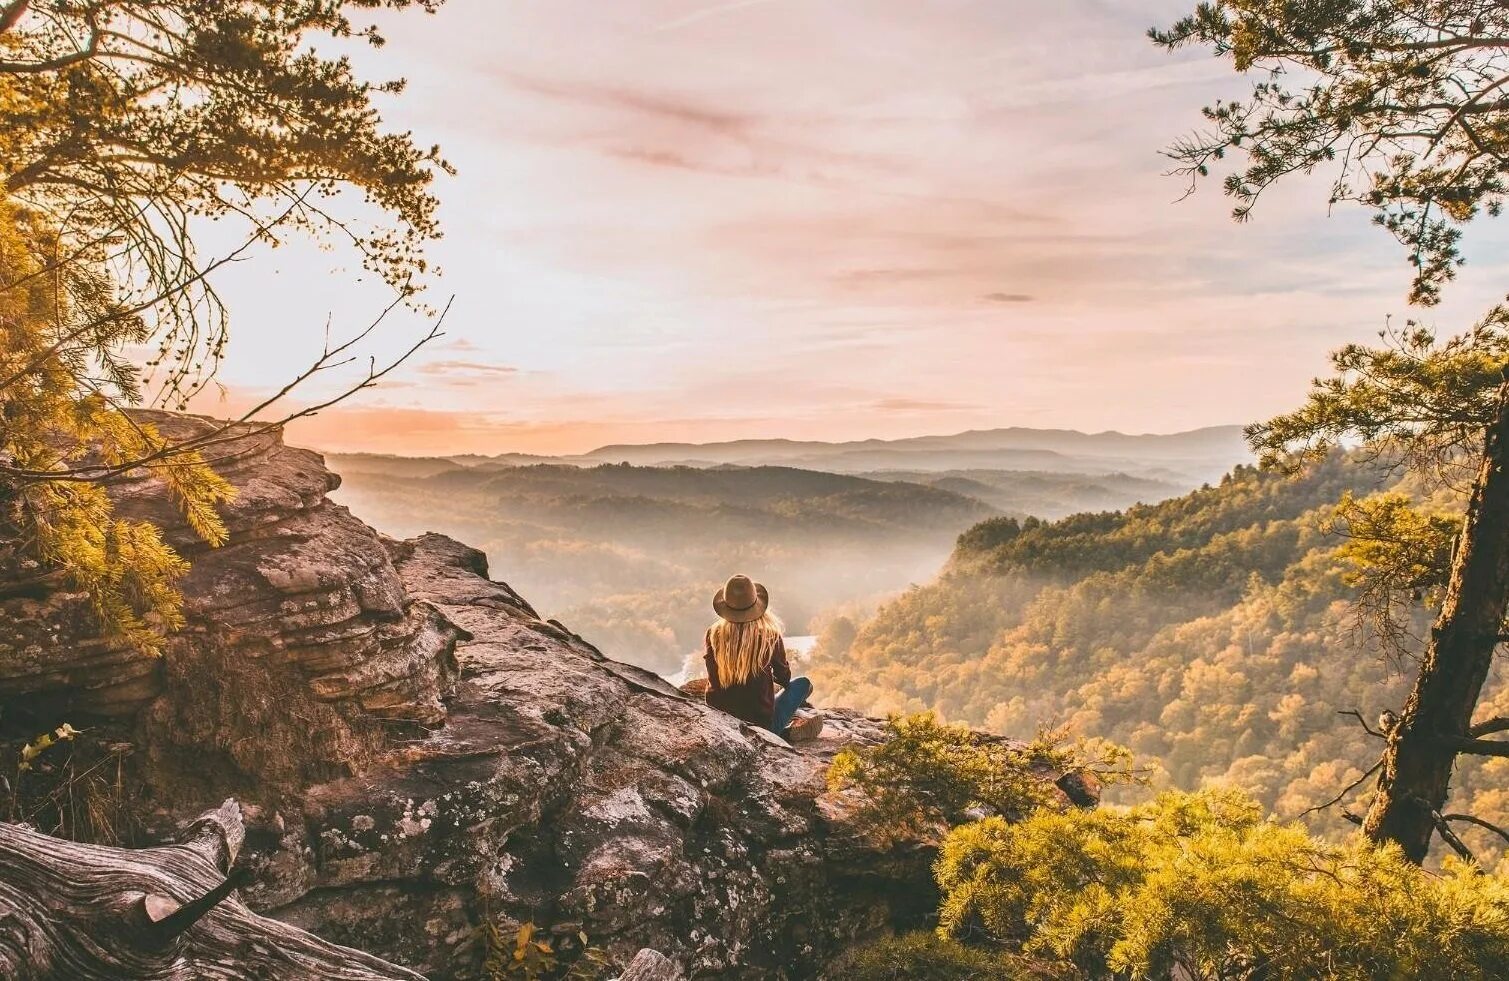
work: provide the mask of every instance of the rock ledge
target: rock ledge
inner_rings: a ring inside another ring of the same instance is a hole
[[[147,825],[165,829],[233,795],[241,802],[247,833],[243,854],[257,878],[242,894],[251,908],[439,979],[480,977],[490,934],[509,939],[520,924],[532,921],[568,953],[580,934],[618,965],[653,947],[689,978],[807,979],[861,937],[922,922],[935,905],[928,846],[879,850],[855,831],[824,785],[827,765],[841,746],[880,738],[879,721],[832,709],[822,738],[799,748],[710,708],[649,672],[612,660],[558,622],[545,620],[508,586],[490,579],[483,553],[437,534],[400,542],[387,540],[325,496],[339,481],[313,452],[285,447],[279,433],[245,430],[223,472],[241,491],[226,513],[232,540],[219,550],[198,548],[154,483],[142,480],[120,488],[120,509],[161,523],[195,561],[184,588],[190,624],[155,661],[92,637],[81,597],[67,592],[0,598],[0,711],[43,730],[68,719],[129,750],[120,771]],[[152,420],[171,435],[215,425],[199,417],[156,415]]]

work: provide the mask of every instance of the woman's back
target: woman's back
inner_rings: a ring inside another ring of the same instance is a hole
[[[799,715],[799,710],[813,690],[807,678],[792,679],[780,621],[768,612],[769,597],[765,587],[742,575],[735,575],[714,596],[713,607],[719,618],[705,635],[705,661],[708,677],[707,703],[747,722],[791,738],[815,738],[822,728],[821,714]],[[783,689],[778,698],[774,689],[778,683]]]
[[[705,661],[709,680],[708,703],[753,724],[770,727],[775,699],[774,684],[790,684],[791,674],[779,623],[766,612],[758,620],[736,623],[721,619],[708,630],[705,639]]]

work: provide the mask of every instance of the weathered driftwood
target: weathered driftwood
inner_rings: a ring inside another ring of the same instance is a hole
[[[681,973],[674,962],[656,950],[646,948],[640,950],[625,972],[620,976],[619,981],[679,981]]]
[[[360,952],[331,944],[295,927],[254,914],[233,894],[240,877],[230,871],[245,834],[238,805],[229,801],[195,821],[176,845],[135,850],[89,845],[54,838],[23,826],[0,823],[0,977],[14,981],[198,981],[268,979],[292,981],[424,981],[421,975]]]

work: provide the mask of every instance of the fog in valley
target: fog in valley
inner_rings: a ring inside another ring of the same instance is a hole
[[[746,572],[768,585],[790,635],[816,635],[836,615],[861,620],[889,596],[933,578],[952,552],[957,535],[984,519],[1003,516],[1052,518],[1164,499],[1212,479],[1247,455],[1234,426],[1169,436],[1136,436],[1014,429],[915,439],[841,444],[754,440],[723,444],[615,446],[572,458],[498,457],[412,458],[363,454],[330,456],[330,465],[344,477],[337,498],[389,535],[405,537],[435,530],[486,550],[493,574],[528,596],[544,616],[559,619],[610,655],[673,676],[699,648],[713,590],[733,572]]]

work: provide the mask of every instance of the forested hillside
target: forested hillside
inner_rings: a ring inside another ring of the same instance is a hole
[[[1382,710],[1400,707],[1410,674],[1381,658],[1357,619],[1334,519],[1337,498],[1349,490],[1360,496],[1390,488],[1411,490],[1378,467],[1336,456],[1295,478],[1240,467],[1218,485],[1158,504],[1046,522],[1000,518],[983,522],[962,535],[949,566],[935,582],[908,591],[859,628],[840,620],[826,629],[812,669],[826,700],[879,712],[935,708],[946,717],[1014,734],[1051,722],[1122,742],[1159,770],[1159,780],[1189,789],[1211,780],[1228,780],[1248,789],[1281,817],[1292,818],[1338,794],[1378,757],[1379,743],[1342,710],[1358,710],[1370,725]],[[1495,822],[1509,815],[1508,760],[1464,760],[1456,782],[1461,809]],[[1472,830],[1467,837],[1491,866],[1500,851],[1496,837]],[[1481,715],[1507,714],[1509,693],[1495,690],[1478,710]],[[1345,826],[1335,809],[1311,819],[1332,832]]]
[[[453,467],[427,476],[410,461],[397,461],[392,473],[375,457],[346,468],[340,499],[390,534],[404,536],[435,530],[474,542],[549,616],[560,617],[587,638],[618,656],[668,674],[679,669],[686,653],[697,648],[709,620],[711,591],[734,571],[748,571],[769,585],[792,633],[804,633],[815,616],[831,606],[875,599],[935,574],[959,531],[997,512],[978,500],[939,488],[777,467],[719,468],[542,465]]]
[[[860,474],[871,479],[918,483],[956,492],[985,502],[1007,513],[1042,518],[1059,518],[1078,512],[1121,508],[1137,502],[1154,502],[1180,494],[1194,485],[1190,482],[1135,476],[1126,473],[1076,474],[1017,470],[971,469],[938,471],[888,470]]]

